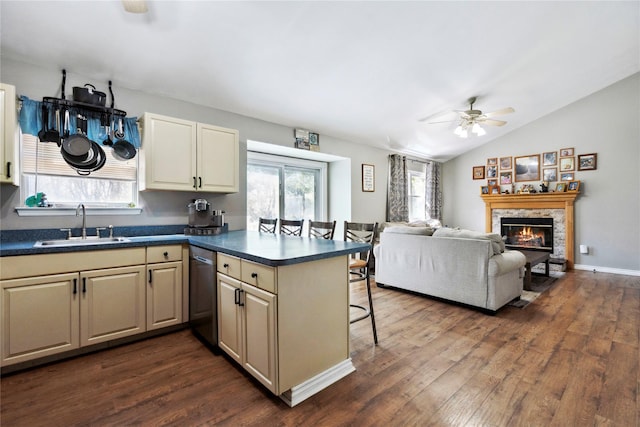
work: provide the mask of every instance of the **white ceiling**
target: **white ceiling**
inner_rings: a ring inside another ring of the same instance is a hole
[[[292,127],[312,130],[324,135],[444,161],[485,143],[605,87],[640,70],[640,2],[398,2],[278,2],[148,1],[150,11],[144,15],[127,14],[119,1],[42,1],[0,1],[1,53],[5,57],[94,77],[96,82],[113,79],[114,85],[184,100]],[[452,134],[455,124],[429,124],[418,120],[455,109],[468,109],[467,98],[479,96],[474,108],[487,112],[510,106],[516,113],[501,117],[509,122],[503,127],[487,127],[487,136],[462,139]]]

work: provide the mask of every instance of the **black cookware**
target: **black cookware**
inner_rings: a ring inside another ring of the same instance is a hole
[[[124,161],[129,160],[134,158],[137,152],[133,144],[128,141],[124,139],[124,133],[122,120],[120,117],[118,131],[115,135],[119,138],[112,146],[113,151],[112,152],[114,158]]]
[[[86,136],[86,119],[81,115],[77,115],[77,133],[64,138],[62,142],[61,151],[71,156],[80,157],[87,156],[91,147],[91,142]]]
[[[73,87],[73,97],[74,101],[81,102],[89,104],[101,106],[105,106],[106,102],[106,95],[104,92],[96,91],[95,86],[89,84],[85,84],[84,87]]]

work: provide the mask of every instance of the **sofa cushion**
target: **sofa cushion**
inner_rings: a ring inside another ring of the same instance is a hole
[[[428,227],[408,226],[400,225],[394,226],[389,226],[384,229],[384,233],[388,233],[409,234],[431,236],[434,232],[433,228]]]
[[[491,233],[486,233],[463,229],[457,229],[445,227],[437,229],[433,234],[433,237],[445,237],[462,238],[480,240],[490,240],[494,254],[499,254],[505,251],[505,247],[504,242],[499,234]]]

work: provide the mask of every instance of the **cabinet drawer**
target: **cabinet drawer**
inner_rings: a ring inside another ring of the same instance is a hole
[[[239,280],[241,280],[241,263],[240,259],[235,257],[219,253],[218,252],[217,259],[217,271]]]
[[[241,267],[242,274],[241,279],[244,282],[250,284],[259,288],[275,294],[276,292],[276,268],[256,263],[250,261],[242,260]]]
[[[151,246],[147,247],[147,264],[173,261],[178,261],[182,260],[182,245],[163,245],[161,246]]]

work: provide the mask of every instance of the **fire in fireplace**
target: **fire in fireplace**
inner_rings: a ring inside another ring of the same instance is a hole
[[[538,250],[543,251],[553,252],[553,218],[511,218],[503,217],[501,220],[501,234],[505,239],[505,246],[512,249]]]

